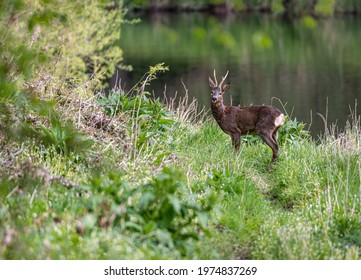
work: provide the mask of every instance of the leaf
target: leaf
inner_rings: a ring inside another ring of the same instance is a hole
[[[148,222],[143,226],[143,230],[145,234],[150,234],[148,233],[152,232],[157,229],[157,225],[154,221],[150,221]]]
[[[206,228],[208,220],[208,213],[200,211],[199,212],[198,210],[196,214],[199,220],[200,224],[202,228]]]
[[[158,241],[163,244],[170,248],[174,248],[174,243],[172,237],[172,236],[168,230],[159,230],[161,229],[157,230],[156,235],[155,235]]]
[[[142,211],[148,209],[149,205],[154,201],[155,197],[156,196],[152,193],[150,192],[147,192],[143,193],[139,200],[139,206]]]
[[[174,123],[174,120],[169,118],[160,118],[158,121],[159,124],[163,124],[168,125]]]
[[[171,204],[173,208],[173,209],[177,215],[181,215],[181,203],[178,198],[177,199],[174,195],[168,194],[167,196],[169,201]]]
[[[133,222],[129,221],[128,221],[124,223],[124,228],[128,229],[129,230],[139,232],[143,232],[143,228],[139,225]]]
[[[64,22],[66,20],[66,16],[61,14],[54,11],[47,10],[45,11],[32,14],[32,15],[29,20],[28,25],[29,30],[33,30],[36,25],[49,25],[53,20],[57,18]]]

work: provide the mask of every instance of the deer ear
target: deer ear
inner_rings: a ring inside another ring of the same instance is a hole
[[[209,76],[209,84],[211,88],[212,88],[216,87],[216,85]]]
[[[222,87],[222,89],[223,93],[228,90],[229,90],[230,86],[230,85],[228,82],[226,85],[225,83]]]

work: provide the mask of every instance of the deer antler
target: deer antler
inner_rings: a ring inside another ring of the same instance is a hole
[[[227,78],[229,72],[228,70],[226,74],[223,78],[222,76],[222,80],[218,86],[221,88],[222,85],[226,78]]]
[[[218,83],[216,77],[216,72],[214,68],[214,80],[216,85],[218,85]]]

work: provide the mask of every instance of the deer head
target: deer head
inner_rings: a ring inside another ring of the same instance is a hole
[[[229,89],[230,85],[229,83],[223,85],[223,83],[228,75],[228,70],[226,74],[224,77],[223,76],[221,82],[218,84],[216,77],[215,69],[214,71],[214,82],[209,76],[209,84],[212,90],[211,93],[211,101],[214,103],[223,101],[223,94]]]

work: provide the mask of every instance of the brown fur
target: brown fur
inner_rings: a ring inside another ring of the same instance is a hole
[[[227,75],[222,80],[220,84],[217,84],[216,77],[214,83],[210,77],[209,79],[210,87],[212,88],[211,103],[211,109],[214,117],[221,129],[231,137],[233,146],[238,151],[240,147],[240,136],[250,134],[257,133],[272,150],[273,154],[269,169],[276,160],[278,156],[278,145],[276,137],[277,131],[284,123],[284,115],[276,107],[264,105],[246,107],[232,106],[225,106],[223,103],[223,95],[229,88],[229,84],[222,85]]]

